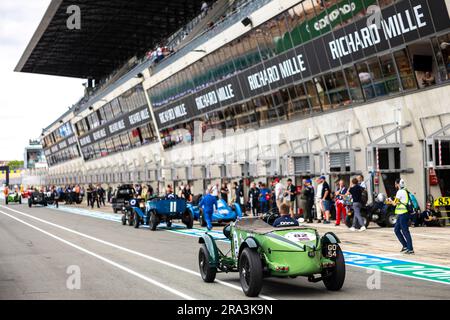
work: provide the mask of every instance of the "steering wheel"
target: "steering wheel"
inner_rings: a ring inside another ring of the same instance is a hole
[[[263,220],[268,224],[272,225],[275,220],[279,217],[279,213],[277,212],[268,212],[263,216]]]

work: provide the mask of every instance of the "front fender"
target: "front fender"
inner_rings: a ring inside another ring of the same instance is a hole
[[[341,243],[340,239],[332,232],[327,232],[322,238],[322,244],[337,244]]]
[[[203,234],[201,238],[199,238],[199,243],[201,244],[205,244],[208,250],[209,256],[209,262],[210,266],[214,267],[218,267],[219,265],[219,253],[216,242],[215,241],[211,235],[207,234]]]
[[[253,250],[257,250],[260,247],[256,239],[252,237],[249,237],[245,239],[240,246],[239,251],[239,256],[244,249],[248,247],[249,248]]]

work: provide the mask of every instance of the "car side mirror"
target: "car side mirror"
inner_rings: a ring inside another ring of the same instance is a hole
[[[231,240],[231,225],[229,224],[225,226],[223,230],[223,234],[224,234],[226,238]]]

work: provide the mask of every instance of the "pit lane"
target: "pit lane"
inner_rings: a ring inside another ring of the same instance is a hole
[[[5,257],[0,264],[0,299],[183,299],[183,297],[158,287],[155,283],[166,286],[195,299],[216,299],[223,300],[246,299],[240,288],[238,273],[220,274],[215,284],[204,284],[199,276],[197,263],[198,241],[197,237],[176,230],[169,232],[161,227],[156,233],[144,228],[137,230],[114,221],[113,217],[118,215],[106,215],[102,218],[103,213],[88,211],[91,215],[78,213],[54,209],[38,207],[29,208],[24,205],[9,206],[0,206],[0,256]],[[292,279],[266,279],[260,298],[265,299],[434,299],[450,298],[448,285],[384,273],[380,273],[379,289],[371,285],[374,274],[373,270],[348,265],[346,282],[341,292],[328,292],[321,283],[313,284],[302,278]],[[154,281],[154,284],[141,279],[134,274],[127,272],[53,238],[14,219],[19,219],[24,222],[122,266]],[[66,289],[67,267],[78,264],[82,273],[80,290],[70,290]],[[216,227],[218,235],[222,228]],[[348,250],[344,241],[343,249]],[[221,246],[227,245],[224,241]]]

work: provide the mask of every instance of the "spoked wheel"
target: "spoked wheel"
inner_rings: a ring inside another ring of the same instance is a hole
[[[263,279],[263,268],[259,254],[255,251],[249,248],[245,248],[242,252],[239,261],[239,269],[241,286],[246,296],[253,297],[257,297],[262,289]]]
[[[205,244],[202,244],[201,248],[200,248],[198,257],[200,273],[203,280],[208,283],[214,282],[216,276],[217,270],[217,268],[213,267],[210,266],[209,259],[209,252]]]
[[[341,246],[337,246],[336,252],[335,265],[333,268],[325,269],[322,273],[323,281],[326,288],[331,291],[339,291],[342,287],[344,283],[345,279],[346,272],[344,256],[340,247]]]
[[[127,215],[128,225],[131,226],[135,225],[134,224],[134,221],[135,215],[134,215],[130,213],[128,214]]]
[[[159,220],[156,214],[156,212],[152,211],[151,214],[149,221],[149,224],[150,230],[154,231],[156,230],[159,223]]]
[[[386,218],[386,225],[389,227],[394,227],[397,221],[397,215],[396,215],[393,213],[389,213]]]
[[[183,216],[183,223],[186,225],[187,229],[192,229],[193,227],[194,221],[193,217],[190,213],[189,211],[186,211]]]

